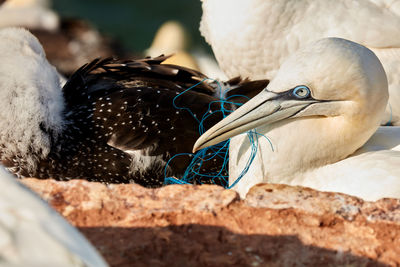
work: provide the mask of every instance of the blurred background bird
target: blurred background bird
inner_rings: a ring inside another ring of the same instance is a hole
[[[59,18],[58,14],[54,11],[50,9],[50,0],[3,0],[0,7],[0,27],[19,26],[28,28],[33,29],[42,29],[51,31],[55,31],[59,26]]]
[[[98,57],[135,58],[141,58],[145,56],[174,55],[165,62],[188,67],[198,70],[210,77],[226,80],[226,76],[220,69],[214,58],[210,49],[201,36],[198,29],[201,13],[200,1],[194,0],[187,1],[175,0],[167,2],[158,0],[151,3],[122,0],[112,2],[105,0],[94,1],[36,0],[6,0],[0,7],[0,14],[4,14],[0,19],[0,27],[13,26],[21,26],[31,30],[44,46],[49,61],[56,66],[58,71],[67,77],[84,64]]]
[[[162,63],[165,64],[174,64],[194,69],[199,71],[206,75],[215,79],[226,80],[226,76],[219,67],[216,61],[212,56],[199,49],[190,52],[189,49],[190,38],[187,31],[182,24],[177,21],[168,21],[161,25],[161,26],[157,31],[150,47],[143,52],[147,56],[155,57],[163,54],[172,56]]]
[[[58,72],[67,77],[84,64],[98,57],[108,57],[112,56],[121,57],[130,56],[120,43],[102,34],[86,20],[80,18],[62,17],[54,10],[51,8],[52,4],[50,0],[5,0],[0,6],[0,28],[10,27],[10,26],[27,28],[38,38],[44,47],[48,60],[57,68]]]

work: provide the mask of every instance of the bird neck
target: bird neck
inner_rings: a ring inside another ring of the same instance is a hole
[[[365,143],[375,131],[377,127],[368,127],[364,125],[355,125],[340,116],[329,118],[310,118],[294,119],[284,122],[275,123],[275,124],[257,128],[258,138],[258,147],[256,157],[251,165],[247,176],[251,179],[258,176],[259,182],[286,183],[290,184],[292,180],[302,174],[325,165],[340,161],[353,153]],[[237,177],[243,169],[249,158],[251,147],[249,140],[246,136],[242,135],[234,138],[231,142],[230,163],[230,173],[231,181]],[[244,176],[244,180],[248,179]]]

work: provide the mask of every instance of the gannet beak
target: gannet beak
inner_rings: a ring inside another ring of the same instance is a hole
[[[227,117],[215,125],[203,134],[196,142],[193,148],[193,153],[203,148],[217,144],[234,136],[255,128],[259,126],[273,123],[293,116],[308,106],[319,101],[313,99],[299,100],[287,98],[287,94],[281,93],[279,94],[264,90],[246,103]]]

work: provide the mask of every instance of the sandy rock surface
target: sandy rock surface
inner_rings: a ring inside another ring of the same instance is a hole
[[[57,182],[50,180],[24,179],[23,183],[34,190],[79,229],[97,248],[111,266],[320,266],[400,266],[400,200],[386,199],[375,202],[367,202],[341,194],[324,193],[305,188],[280,185],[260,185],[253,188],[245,200],[240,200],[236,192],[212,185],[194,186],[171,185],[158,189],[146,189],[137,185],[106,185],[78,180],[66,182]]]

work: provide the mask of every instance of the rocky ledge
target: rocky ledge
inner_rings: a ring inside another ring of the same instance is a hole
[[[400,200],[386,199],[375,202],[366,202],[359,199],[341,194],[320,192],[305,188],[280,185],[258,185],[251,190],[245,200],[241,200],[235,192],[211,185],[195,186],[172,185],[157,189],[147,189],[137,185],[106,185],[79,180],[60,182],[49,180],[24,179],[23,183],[35,191],[83,233],[97,248],[111,266],[295,266],[300,265],[349,266],[400,266]]]

